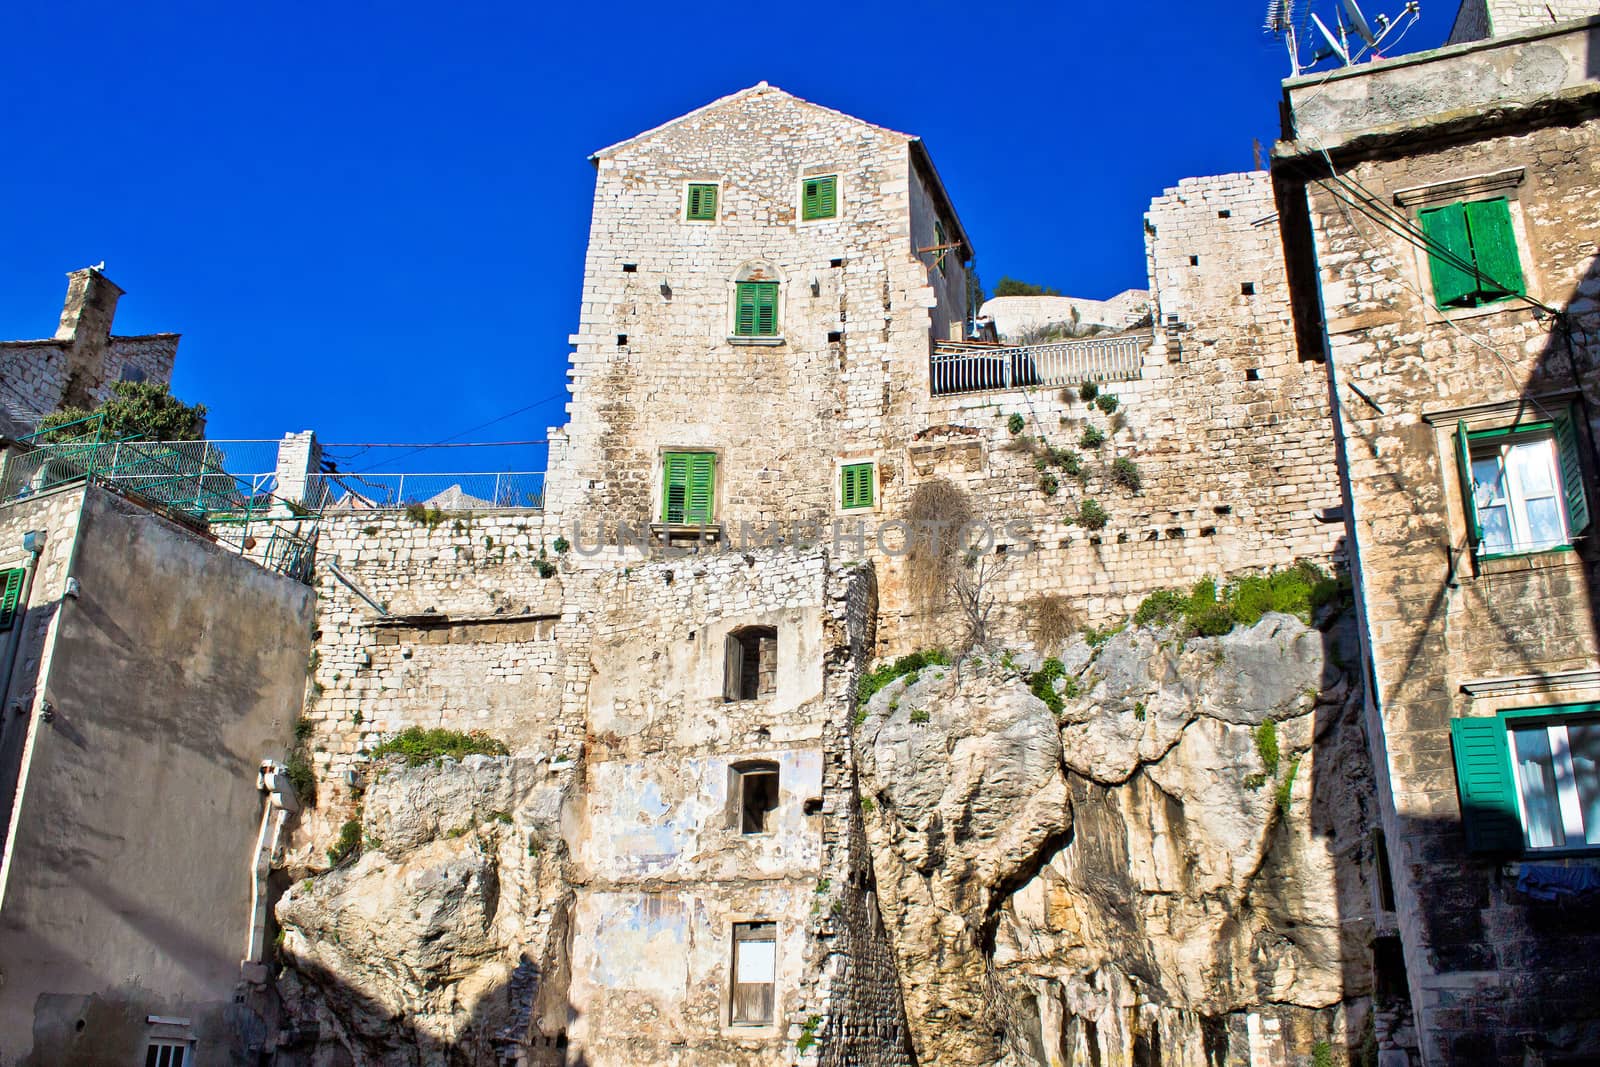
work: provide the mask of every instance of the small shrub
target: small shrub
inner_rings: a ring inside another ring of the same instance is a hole
[[[1071,477],[1080,478],[1083,473],[1081,455],[1072,449],[1051,446],[1046,449],[1045,461],[1050,465],[1058,468]]]
[[[1267,780],[1267,776],[1260,773],[1252,773],[1244,778],[1243,783],[1244,788],[1253,791],[1258,790],[1264,785]]]
[[[1088,627],[1084,632],[1086,643],[1093,647],[1099,647],[1111,638],[1125,629],[1126,623],[1104,628]]]
[[[377,526],[370,525],[363,527],[362,531],[364,535],[369,537],[376,536],[379,531]]]
[[[295,751],[289,755],[285,762],[285,775],[293,787],[297,797],[302,805],[314,805],[316,794],[316,779],[313,767],[302,751]]]
[[[858,728],[864,724],[868,717],[868,712],[864,702],[858,708],[854,717],[854,725]]]
[[[1007,428],[1012,437],[1021,434],[1026,425],[1024,417],[1019,413],[1012,413],[1007,420]]]
[[[1022,433],[1015,436],[1004,446],[1007,451],[1028,455],[1037,455],[1040,451],[1041,447],[1037,439],[1027,433]]]
[[[1104,432],[1092,425],[1086,425],[1080,440],[1080,446],[1086,449],[1097,449],[1102,446],[1106,438]]]
[[[1132,492],[1138,493],[1142,488],[1142,475],[1137,465],[1130,457],[1118,457],[1113,462],[1110,475],[1112,482]]]
[[[1079,625],[1078,613],[1072,608],[1067,598],[1059,595],[1046,595],[1033,598],[1022,606],[1029,617],[1034,638],[1038,645],[1045,650],[1058,647],[1067,640]]]
[[[1052,497],[1056,495],[1059,490],[1059,481],[1054,473],[1046,472],[1040,476],[1039,486],[1042,492],[1048,497]]]
[[[1283,779],[1276,790],[1275,801],[1280,814],[1286,817],[1289,813],[1292,787],[1301,759],[1297,757],[1290,762]]]
[[[564,555],[570,551],[571,545],[569,541],[563,536],[559,536],[552,542],[552,549],[558,555]]]
[[[1080,504],[1077,522],[1087,529],[1098,530],[1105,527],[1109,519],[1109,515],[1097,501],[1092,498],[1087,498]]]
[[[1143,722],[1147,720],[1147,707],[1144,701],[1137,701],[1134,706],[1133,710],[1136,720]]]
[[[915,708],[910,711],[909,716],[910,723],[918,725],[930,722],[930,714],[926,709],[920,708]]]
[[[361,825],[359,819],[354,818],[345,822],[341,828],[339,836],[331,847],[325,850],[330,866],[338,866],[347,859],[359,853],[362,844]]]
[[[297,741],[304,741],[310,738],[314,730],[314,725],[310,720],[303,718],[297,718],[294,723],[293,730],[293,735]]]
[[[1262,722],[1254,732],[1257,750],[1268,778],[1275,777],[1278,771],[1281,757],[1275,723],[1269,719]]]
[[[1172,589],[1159,589],[1149,595],[1140,603],[1133,616],[1132,621],[1135,626],[1158,625],[1168,625],[1183,617],[1189,605],[1189,599]]]
[[[949,654],[941,649],[917,650],[890,663],[884,664],[862,676],[857,685],[857,704],[864,707],[874,694],[898,678],[919,672],[925,667],[937,665],[947,666],[952,663]]]
[[[821,1023],[820,1016],[813,1015],[807,1021],[802,1028],[801,1036],[796,1041],[796,1051],[802,1054],[806,1052],[817,1043],[816,1033]]]
[[[1232,608],[1235,619],[1242,625],[1254,625],[1266,612],[1280,612],[1295,615],[1309,625],[1313,603],[1313,591],[1322,583],[1328,581],[1328,575],[1314,564],[1302,561],[1288,568],[1234,579],[1226,589],[1225,596]]]
[[[1087,403],[1094,401],[1099,394],[1099,388],[1097,384],[1091,381],[1086,381],[1080,387],[1078,394],[1081,400]]]
[[[869,796],[865,796],[861,798],[860,807],[863,814],[871,815],[876,809],[876,804],[873,798]]]
[[[415,523],[425,525],[432,529],[438,526],[445,517],[443,512],[436,508],[431,508],[419,503],[415,503],[406,506],[404,513],[407,518]]]
[[[1232,612],[1226,605],[1215,603],[1196,612],[1190,616],[1190,621],[1196,635],[1206,637],[1222,636],[1230,632],[1235,624]]]
[[[374,759],[394,755],[402,757],[407,765],[414,767],[446,757],[460,759],[473,754],[500,756],[508,755],[509,751],[503,742],[482,731],[463,732],[441,728],[429,729],[410,727],[377,745],[369,755]]]
[[[1094,401],[1095,405],[1099,410],[1108,415],[1116,411],[1119,404],[1119,398],[1113,394],[1102,393]]]
[[[1064,706],[1063,696],[1056,691],[1055,682],[1065,677],[1066,672],[1063,664],[1059,659],[1052,657],[1046,659],[1038,670],[1029,677],[1030,691],[1044,703],[1054,715],[1059,716]]]
[[[556,565],[544,559],[534,561],[535,568],[538,574],[541,579],[548,579],[554,577],[557,573],[557,569]]]
[[[1334,1067],[1333,1049],[1331,1043],[1327,1041],[1319,1041],[1313,1044],[1311,1062],[1312,1067]]]

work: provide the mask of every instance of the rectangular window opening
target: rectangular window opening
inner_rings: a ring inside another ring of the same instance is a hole
[[[740,773],[740,833],[746,835],[771,833],[775,828],[775,815],[779,802],[779,776],[776,767],[769,770],[752,770]]]
[[[1201,258],[1197,255],[1191,255],[1189,258],[1189,262],[1191,266],[1198,266]]]
[[[778,282],[738,282],[736,286],[735,336],[748,337],[774,337],[779,335],[777,314],[778,292]]]
[[[1589,526],[1589,511],[1574,417],[1568,409],[1549,421],[1491,430],[1469,431],[1464,421],[1458,424],[1455,442],[1469,541],[1481,557],[1528,553],[1568,547]]]
[[[1231,210],[1219,210],[1216,216],[1220,219],[1227,219],[1231,218]]]
[[[802,219],[806,221],[833,218],[837,216],[837,175],[829,175],[805,179],[802,183]]]
[[[1248,296],[1254,295],[1255,291],[1255,287],[1253,282],[1245,282],[1241,284],[1241,295]]]
[[[637,271],[637,264],[631,263],[622,263],[622,272],[627,273],[633,273]]]
[[[730,1022],[734,1025],[768,1026],[773,1022],[775,1005],[776,924],[771,922],[734,923]]]
[[[718,187],[713,183],[690,183],[687,190],[686,218],[690,221],[715,221],[717,213]]]
[[[1437,306],[1442,310],[1475,307],[1498,302],[1526,292],[1508,200],[1503,197],[1483,201],[1460,202],[1418,212],[1418,223],[1426,239],[1430,274]]]
[[[619,347],[628,345],[628,334],[618,334],[616,337],[616,343]]]
[[[874,504],[875,478],[875,464],[868,462],[864,463],[847,464],[841,467],[841,507],[846,510],[871,508]]]
[[[186,1067],[190,1045],[188,1041],[154,1039],[148,1042],[144,1067]]]
[[[676,452],[663,456],[663,510],[662,521],[670,525],[701,525],[711,523],[714,511],[715,458],[714,453]]]
[[[1260,381],[1260,373],[1258,368],[1247,368],[1245,375],[1247,381]]]

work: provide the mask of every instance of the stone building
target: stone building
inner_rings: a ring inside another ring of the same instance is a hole
[[[116,307],[123,291],[95,266],[72,272],[59,324],[53,339],[0,342],[0,431],[12,437],[32,431],[43,416],[67,406],[91,409],[110,397],[113,384],[125,380],[169,384],[180,338],[178,334],[115,336],[111,334]]]
[[[0,578],[6,587],[0,634],[5,675],[0,717],[0,806],[5,828],[0,877],[0,1061],[6,1064],[255,1063],[270,1048],[278,1018],[268,979],[269,866],[295,798],[275,763],[288,747],[301,692],[314,610],[310,589],[221,548],[205,534],[117,493],[78,481],[0,504]]]
[[[1351,559],[1371,676],[1368,716],[1390,875],[1375,901],[1381,933],[1374,945],[1382,1048],[1415,1050],[1423,1064],[1590,1063],[1600,1042],[1600,985],[1588,960],[1600,947],[1593,906],[1575,906],[1596,883],[1593,854],[1600,844],[1599,649],[1596,639],[1596,405],[1600,403],[1595,158],[1600,129],[1600,23],[1593,4],[1490,4],[1464,6],[1452,47],[1288,81],[1285,138],[1275,150],[1275,170],[1287,197],[1307,204],[1316,275],[1306,300],[1321,298]]]

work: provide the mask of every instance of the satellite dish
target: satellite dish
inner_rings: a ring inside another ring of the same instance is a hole
[[[1356,0],[1343,0],[1343,7],[1348,15],[1352,26],[1363,41],[1371,48],[1376,48],[1377,40],[1368,22],[1361,11]]]
[[[1338,57],[1343,65],[1350,65],[1349,54],[1341,40],[1331,31],[1314,12],[1310,17],[1313,23],[1330,46],[1331,54]]]

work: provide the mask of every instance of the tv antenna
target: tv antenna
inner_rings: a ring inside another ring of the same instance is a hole
[[[1383,58],[1380,49],[1383,42],[1397,32],[1402,34],[1421,17],[1417,0],[1410,0],[1396,17],[1379,14],[1370,22],[1361,10],[1357,0],[1341,0],[1332,17],[1333,28],[1320,16],[1310,10],[1312,0],[1268,0],[1263,30],[1284,43],[1289,54],[1292,76],[1304,74],[1325,60],[1336,59],[1340,66],[1349,66],[1368,58]]]

